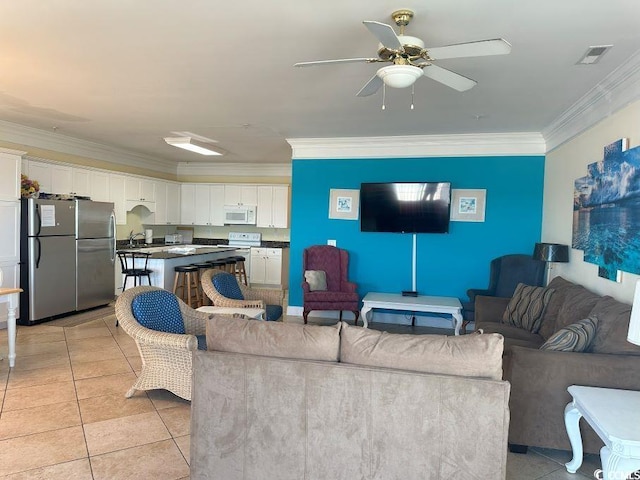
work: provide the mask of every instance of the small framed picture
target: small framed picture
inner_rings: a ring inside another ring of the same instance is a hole
[[[359,190],[343,189],[330,189],[329,219],[357,220],[359,213]]]
[[[475,222],[485,222],[485,216],[486,190],[482,189],[452,189],[452,199],[450,220],[454,221]]]

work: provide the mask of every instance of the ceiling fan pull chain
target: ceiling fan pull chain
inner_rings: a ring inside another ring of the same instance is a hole
[[[383,84],[383,93],[382,110],[385,110],[386,106],[385,108],[386,91],[386,85]]]
[[[412,85],[411,98],[411,104],[410,109],[413,110],[414,110],[414,101],[415,85]]]

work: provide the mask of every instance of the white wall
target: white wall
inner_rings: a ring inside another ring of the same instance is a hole
[[[572,214],[574,180],[587,174],[586,165],[603,160],[603,148],[621,138],[628,138],[630,148],[640,145],[640,100],[605,118],[597,124],[571,140],[549,152],[546,159],[545,170],[542,241],[567,244],[571,246],[573,218]],[[583,251],[572,249],[570,255],[570,262],[566,264],[555,264],[550,277],[560,275],[569,280],[579,283],[600,294],[609,295],[623,302],[631,303],[636,282],[639,277],[625,272],[622,276],[622,282],[618,283],[598,277],[598,266],[583,261]]]

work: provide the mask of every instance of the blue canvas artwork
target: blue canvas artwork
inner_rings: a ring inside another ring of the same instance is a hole
[[[603,160],[587,166],[587,176],[576,179],[574,185],[574,203],[572,247],[584,251],[584,260],[599,266],[599,275],[610,280],[617,280],[619,270],[640,275],[640,146],[628,150],[626,139],[621,139],[605,147]]]

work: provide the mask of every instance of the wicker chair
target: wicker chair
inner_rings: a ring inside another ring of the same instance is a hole
[[[135,383],[126,394],[127,399],[138,390],[165,389],[187,400],[191,400],[192,370],[192,352],[198,348],[198,341],[195,335],[205,335],[206,321],[211,315],[194,310],[176,297],[187,334],[167,333],[146,328],[138,323],[132,311],[132,303],[137,296],[145,292],[166,291],[157,287],[143,286],[139,286],[125,290],[118,298],[115,305],[116,316],[123,330],[135,340],[142,360],[142,372]]]
[[[201,276],[201,282],[204,293],[212,302],[214,306],[223,307],[248,308],[258,308],[266,310],[265,320],[278,320],[282,314],[282,310],[277,316],[271,314],[272,309],[268,307],[276,306],[283,310],[284,296],[284,291],[280,289],[253,289],[241,283],[236,282],[243,298],[242,300],[230,298],[223,295],[214,287],[213,278],[217,275],[227,273],[222,270],[216,269],[210,269],[203,272]]]

